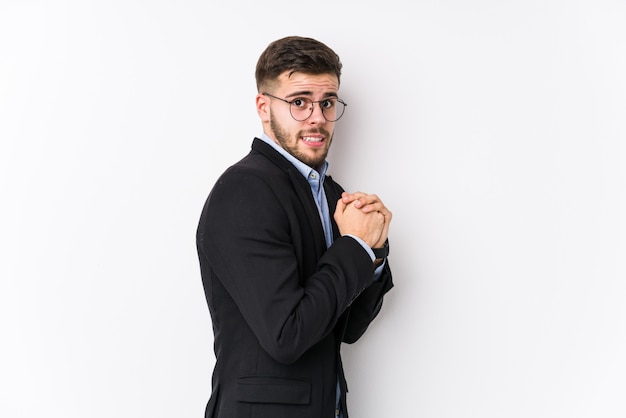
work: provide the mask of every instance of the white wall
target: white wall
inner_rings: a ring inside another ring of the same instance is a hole
[[[331,172],[347,189],[378,193],[394,213],[391,258],[396,283],[378,319],[359,343],[344,349],[354,418],[395,417],[623,417],[626,413],[626,260],[626,3],[617,0],[543,1],[388,1],[371,5],[366,2],[209,2],[197,0],[27,1],[7,0],[0,3],[0,417],[201,417],[209,392],[213,359],[210,321],[201,286],[194,239],[197,220],[206,195],[222,170],[245,154],[261,127],[254,110],[254,64],[268,42],[293,33],[322,39],[339,53],[345,66],[341,93],[350,106],[338,127],[331,159]]]

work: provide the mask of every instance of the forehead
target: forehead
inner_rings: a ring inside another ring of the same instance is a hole
[[[337,92],[339,86],[339,82],[336,75],[328,73],[320,74],[311,74],[300,72],[292,72],[287,71],[278,76],[278,89],[285,93],[297,91],[302,92]]]

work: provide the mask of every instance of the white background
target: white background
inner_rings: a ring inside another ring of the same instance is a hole
[[[435,1],[335,2],[146,0],[66,1],[2,0],[0,4],[0,412],[2,418],[201,417],[209,394],[213,361],[211,324],[202,289],[195,247],[195,229],[203,202],[220,172],[244,155],[261,126],[254,109],[254,67],[258,56],[272,40],[292,34],[316,37],[336,50],[344,62],[341,96],[350,104],[337,129],[329,172],[348,189],[379,194],[393,212],[390,255],[396,286],[367,334],[357,344],[343,348],[350,387],[349,401],[353,418],[625,417],[626,401],[626,3],[617,0]]]

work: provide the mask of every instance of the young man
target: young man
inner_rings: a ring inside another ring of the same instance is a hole
[[[328,175],[326,157],[332,141],[335,123],[343,114],[345,104],[338,96],[342,63],[336,54],[324,44],[310,38],[286,37],[270,44],[258,60],[256,71],[257,88],[256,107],[263,126],[263,136],[254,139],[250,153],[223,173],[214,186],[203,209],[197,232],[197,245],[204,289],[213,324],[216,361],[212,382],[212,392],[204,417],[235,418],[330,418],[337,415],[347,418],[346,397],[347,388],[340,357],[340,342],[352,343],[359,339],[381,308],[383,295],[393,287],[391,272],[386,257],[388,250],[387,237],[392,214],[375,194],[347,193]]]

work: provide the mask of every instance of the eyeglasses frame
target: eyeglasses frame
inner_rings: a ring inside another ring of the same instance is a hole
[[[341,99],[333,97],[336,101],[341,103],[344,107],[343,111],[337,119],[333,120],[329,120],[326,116],[323,109],[319,103],[329,100],[329,98],[317,101],[314,101],[306,97],[298,97],[291,101],[283,98],[278,97],[266,92],[262,92],[261,94],[284,102],[290,105],[289,110],[291,115],[293,119],[299,122],[303,122],[310,118],[313,113],[313,105],[317,103],[320,107],[323,116],[326,121],[331,122],[336,122],[342,117],[345,112],[345,108],[349,105]],[[312,105],[310,114],[304,119],[300,120],[295,118],[292,112],[292,102],[299,99],[306,99],[310,100]]]

